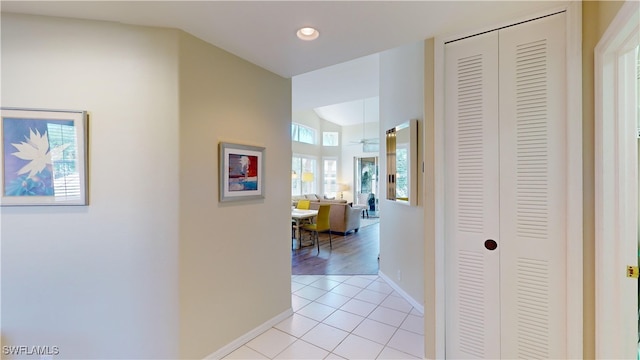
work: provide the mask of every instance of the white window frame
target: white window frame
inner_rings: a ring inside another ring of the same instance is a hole
[[[291,192],[292,196],[318,193],[318,173],[319,175],[318,166],[318,161],[317,157],[309,155],[301,154],[293,154],[291,162],[292,162],[292,181]],[[314,162],[312,167],[310,170],[314,177],[314,179],[311,183],[311,189],[305,189],[302,179],[303,173],[306,172],[302,168],[302,159],[310,160]],[[299,184],[300,193],[293,194],[293,189],[294,183]],[[293,167],[293,163],[295,159],[300,159],[300,166]],[[295,175],[293,175],[293,171],[297,171]]]
[[[339,145],[339,132],[328,132],[326,131],[322,133],[322,146],[329,147],[338,147]]]
[[[336,198],[339,192],[338,185],[338,173],[339,165],[337,157],[322,157],[322,189],[324,196],[332,197]],[[336,170],[335,173],[335,188],[332,192],[330,189],[327,189],[327,176],[325,164],[328,161],[334,161]]]
[[[301,124],[293,122],[292,123],[291,127],[292,135],[292,141],[308,144],[315,145],[318,143],[317,139],[318,135],[318,131],[314,128]],[[305,129],[309,131],[313,134],[312,137],[312,142],[300,141],[300,137],[299,134],[301,128]]]

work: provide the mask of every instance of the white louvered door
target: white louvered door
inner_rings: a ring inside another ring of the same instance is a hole
[[[566,144],[566,103],[564,13],[500,30],[500,147],[505,150],[500,152],[501,184],[500,218],[501,250],[501,269],[502,329],[510,329],[502,333],[502,357],[536,359],[565,358],[566,310],[566,171],[567,167]]]
[[[447,244],[447,313],[446,354],[448,358],[512,358],[542,359],[566,357],[566,152],[565,17],[563,13],[446,44],[446,78]],[[472,75],[466,65],[471,59],[482,59]],[[494,240],[498,247],[491,251],[484,245],[488,239]]]
[[[485,249],[484,240],[491,239],[499,243],[499,205],[498,128],[498,32],[489,33],[449,44],[446,49],[446,93],[447,105],[446,140],[447,144],[446,163],[450,164],[447,182],[447,205],[451,207],[447,217],[447,235],[456,241],[447,241],[447,260],[448,268],[447,287],[447,307],[457,311],[447,311],[446,336],[448,358],[500,358],[500,340],[494,334],[500,334],[500,310],[499,287],[500,267],[499,256],[500,248],[490,252]]]

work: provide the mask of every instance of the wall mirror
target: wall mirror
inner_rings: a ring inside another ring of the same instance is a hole
[[[386,131],[387,181],[387,199],[409,205],[417,206],[417,154],[418,124],[417,120],[412,119]]]

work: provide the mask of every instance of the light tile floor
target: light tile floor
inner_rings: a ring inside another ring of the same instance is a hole
[[[293,275],[292,280],[292,305],[294,314],[230,354],[224,359],[414,359],[423,358],[424,329],[423,316],[408,302],[397,293],[381,278],[375,275],[336,276],[328,275]]]

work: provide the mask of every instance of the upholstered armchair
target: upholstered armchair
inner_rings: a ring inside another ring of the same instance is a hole
[[[337,233],[345,234],[353,230],[357,232],[360,226],[360,214],[361,210],[350,206],[349,204],[338,204],[332,203],[330,210],[330,226],[332,232]],[[311,209],[319,209],[319,206],[323,204],[311,202]]]
[[[368,200],[369,194],[367,193],[357,193],[356,196],[356,203],[352,206],[355,208],[359,209],[361,214],[363,218],[369,216],[368,212],[369,210]]]

